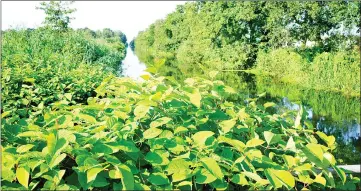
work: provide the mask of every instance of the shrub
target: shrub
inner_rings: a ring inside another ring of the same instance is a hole
[[[88,104],[70,106],[65,103],[55,105],[43,115],[29,117],[23,124],[19,132],[14,133],[14,140],[2,147],[3,164],[2,173],[2,189],[37,189],[58,190],[101,189],[109,190],[192,189],[206,189],[210,188],[221,189],[296,189],[355,188],[358,178],[346,177],[345,172],[336,166],[336,161],[332,154],[336,144],[333,137],[317,131],[305,121],[305,114],[302,109],[297,114],[289,113],[269,115],[265,109],[273,106],[272,102],[257,106],[256,99],[245,100],[248,104],[227,101],[227,97],[237,92],[220,81],[212,81],[196,78],[186,80],[184,86],[174,83],[169,86],[164,77],[152,78],[142,83],[133,81],[127,78],[115,78],[109,77],[96,90],[98,96],[88,98]],[[334,177],[327,168],[332,167],[338,174]],[[10,118],[4,118],[5,126]]]

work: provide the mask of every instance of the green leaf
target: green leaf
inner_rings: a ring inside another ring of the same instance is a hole
[[[28,189],[29,179],[30,173],[30,169],[27,167],[18,167],[16,170],[16,177],[19,183],[24,186],[24,187]]]
[[[276,104],[272,102],[268,102],[263,105],[265,108],[271,107],[276,105]]]
[[[200,108],[201,102],[201,95],[198,89],[195,89],[192,94],[188,94],[189,99],[190,97],[190,102],[196,106],[196,107]]]
[[[256,138],[254,138],[250,140],[246,143],[246,147],[255,147],[263,144],[265,142],[263,140]]]
[[[58,155],[53,157],[49,165],[50,168],[52,168],[59,164],[67,155],[64,153],[60,155]]]
[[[102,171],[103,169],[104,168],[96,167],[94,168],[90,168],[92,169],[87,170],[87,183],[91,182],[91,181],[95,180],[96,177],[98,173]]]
[[[267,178],[275,188],[280,188],[282,185],[289,189],[293,188],[295,185],[295,180],[293,176],[290,172],[283,170],[266,169],[265,172]]]
[[[197,172],[196,177],[196,182],[200,184],[208,184],[216,180],[217,178],[210,173],[207,169],[203,168]]]
[[[221,169],[217,163],[213,158],[205,157],[207,158],[203,158],[202,157],[201,162],[203,166],[204,167],[213,175],[217,178],[219,179],[223,179],[224,176],[221,170]]]
[[[273,133],[269,131],[265,131],[264,134],[265,139],[268,145],[270,145],[271,142],[273,137],[274,137],[274,134]]]
[[[121,179],[124,191],[125,190],[134,190],[134,177],[129,167],[123,164],[121,164],[120,166],[119,164],[119,169],[122,175],[122,179]]]
[[[147,129],[147,130],[143,132],[143,138],[147,139],[151,139],[156,137],[161,134],[163,130],[156,128],[151,128]]]
[[[193,135],[192,138],[194,142],[194,145],[197,146],[204,146],[206,141],[209,137],[213,136],[215,134],[211,131],[199,131]]]
[[[294,152],[296,152],[296,147],[295,143],[293,139],[293,137],[290,137],[286,145],[286,149],[285,147],[286,151],[288,149]]]
[[[181,158],[180,158],[172,160],[170,163],[169,163],[167,168],[168,174],[179,173],[177,172],[184,171],[185,169],[189,169],[189,162],[188,162]]]
[[[310,143],[306,145],[306,148],[315,156],[321,161],[323,161],[323,151],[321,145],[312,143]]]
[[[43,133],[42,132],[32,131],[28,131],[20,133],[16,136],[21,137],[43,137],[41,138],[45,137]]]
[[[236,174],[232,176],[231,182],[232,182],[236,184],[238,184],[243,186],[245,185],[249,185],[247,179],[246,179],[244,174]]]
[[[150,108],[150,106],[140,105],[138,105],[134,110],[134,114],[138,120],[139,119],[140,119],[144,117],[148,112]]]
[[[251,172],[245,171],[241,173],[243,174],[249,178],[250,178],[254,180],[261,185],[264,185],[269,184],[269,181],[265,179],[262,179],[258,174]]]
[[[319,131],[315,133],[322,139],[322,140],[326,142],[326,143],[329,147],[333,145],[335,142],[335,137],[333,136],[328,136],[324,133]]]
[[[122,177],[122,175],[119,169],[114,169],[116,170],[110,170],[109,173],[109,177],[112,179],[121,179]]]
[[[295,158],[289,155],[283,155],[284,160],[286,163],[288,167],[289,168],[290,168],[296,165],[296,161]]]
[[[162,185],[166,185],[170,183],[168,178],[167,177],[164,173],[153,173],[149,176],[148,181],[152,184],[158,186]]]
[[[177,127],[174,131],[174,134],[183,133],[184,133],[188,131],[188,129],[182,126]]]
[[[335,165],[336,164],[336,160],[332,154],[327,152],[323,154],[324,160],[325,158],[328,162],[329,163],[332,165]]]
[[[234,119],[230,119],[232,120],[221,121],[223,122],[219,123],[219,126],[223,129],[221,130],[225,133],[228,133],[234,126],[236,124],[236,120]]]
[[[97,122],[96,118],[92,116],[87,114],[80,113],[79,112],[78,117],[89,123],[96,123]]]
[[[337,166],[333,166],[334,169],[338,175],[341,179],[342,183],[345,184],[346,180],[346,175],[344,171],[338,167]]]
[[[322,177],[322,173],[320,173],[320,175],[319,173],[313,181],[314,182],[316,182],[322,184],[324,187],[326,184],[326,179]]]
[[[146,160],[152,164],[153,165],[161,165],[163,162],[163,157],[159,154],[155,152],[148,152],[145,157],[145,161]]]
[[[157,119],[154,121],[150,123],[150,128],[155,128],[163,125],[168,123],[168,122],[172,120],[172,119],[167,117],[164,117]]]
[[[132,153],[139,152],[139,150],[134,143],[135,142],[128,141],[121,139],[123,140],[119,140],[116,144],[112,144],[108,143],[109,146],[122,150],[122,151]]]
[[[173,174],[172,177],[172,182],[178,182],[186,179],[192,176],[191,170],[187,169],[185,169]]]
[[[27,145],[23,145],[17,148],[16,152],[19,153],[24,153],[28,151],[35,146],[31,144],[25,144]]]

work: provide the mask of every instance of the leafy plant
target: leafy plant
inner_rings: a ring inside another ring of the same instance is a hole
[[[65,103],[51,106],[51,109],[38,116],[32,116],[27,119],[19,132],[14,133],[14,141],[2,147],[2,189],[44,189],[49,190],[110,189],[119,190],[192,189],[201,190],[212,188],[219,190],[230,189],[316,189],[335,188],[339,189],[354,188],[359,179],[351,176],[346,176],[344,171],[336,166],[336,161],[332,154],[336,146],[334,137],[317,131],[305,123],[305,114],[302,109],[296,113],[291,112],[271,115],[264,110],[268,107],[273,107],[272,103],[257,105],[257,98],[245,100],[247,104],[228,101],[228,97],[237,92],[220,81],[212,81],[199,78],[187,78],[182,86],[164,77],[153,78],[144,75],[146,82],[136,82],[127,78],[108,77],[96,90],[97,96],[88,98],[87,105],[78,104],[72,105]],[[6,125],[12,119],[5,116],[3,121]],[[334,168],[336,175],[330,173],[329,168]]]

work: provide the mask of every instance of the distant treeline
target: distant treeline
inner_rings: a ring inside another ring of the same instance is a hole
[[[255,69],[276,76],[281,80],[291,81],[310,87],[319,86],[336,89],[340,91],[359,93],[360,76],[359,35],[360,2],[355,1],[275,2],[260,1],[254,2],[249,1],[215,2],[203,1],[201,2],[189,2],[184,5],[179,5],[175,11],[167,16],[164,20],[159,20],[151,25],[144,31],[140,32],[135,41],[135,52],[141,60],[150,66],[157,62],[163,65],[157,71],[163,75],[171,75],[179,79],[190,76],[207,74],[209,70]],[[348,75],[347,80],[339,77]]]

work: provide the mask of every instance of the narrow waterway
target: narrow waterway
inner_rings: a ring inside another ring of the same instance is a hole
[[[131,47],[128,47],[127,52],[127,54],[125,58],[122,62],[121,67],[122,67],[120,76],[123,76],[132,78],[136,80],[142,80],[142,78],[140,76],[144,74],[148,74],[148,72],[145,72],[146,68],[145,64],[141,62],[140,62],[138,58],[130,48]]]
[[[277,112],[283,112],[287,110],[298,110],[300,106],[298,103],[302,102],[305,107],[308,114],[308,118],[312,123],[313,127],[329,135],[335,136],[338,145],[337,149],[334,153],[336,158],[341,159],[340,164],[358,164],[361,157],[360,113],[360,103],[358,98],[347,98],[340,94],[310,90],[299,89],[289,85],[282,85],[271,82],[269,83],[265,83],[261,80],[256,80],[254,78],[246,83],[248,84],[252,84],[245,89],[238,89],[241,100],[243,96],[250,97],[262,92],[267,92],[267,95],[259,102],[273,102],[277,104]],[[126,57],[123,61],[121,67],[121,72],[120,76],[130,77],[136,80],[143,80],[140,76],[147,73],[145,64],[140,62],[138,58],[130,48],[128,48]],[[234,74],[230,79],[239,78],[240,74]]]

